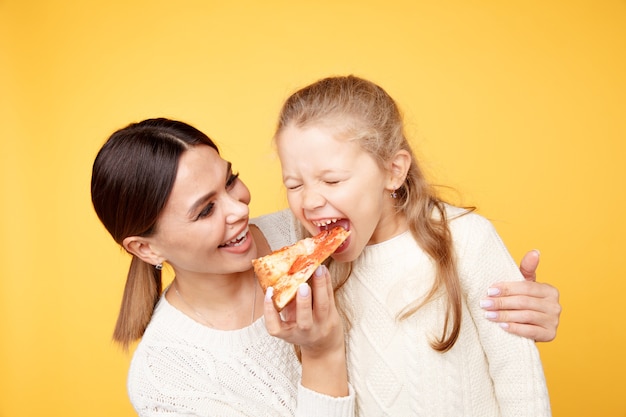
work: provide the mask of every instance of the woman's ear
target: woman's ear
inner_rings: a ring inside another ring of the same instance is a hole
[[[387,169],[389,174],[387,188],[390,190],[396,190],[403,184],[405,180],[412,161],[410,153],[403,149],[397,152],[388,162]]]
[[[123,247],[130,253],[136,256],[145,262],[154,265],[161,264],[164,260],[159,254],[154,251],[149,241],[145,238],[137,236],[131,236],[124,239],[122,243]]]

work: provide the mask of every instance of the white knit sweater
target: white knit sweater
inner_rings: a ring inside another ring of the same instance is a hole
[[[454,347],[446,353],[437,353],[428,343],[435,337],[442,336],[444,304],[442,298],[430,302],[407,320],[397,321],[397,314],[408,304],[425,295],[432,285],[434,274],[433,264],[408,232],[379,244],[367,246],[361,256],[354,262],[352,273],[341,296],[351,309],[352,327],[348,334],[348,365],[351,384],[356,391],[358,416],[419,416],[456,417],[527,416],[538,417],[551,415],[548,393],[538,351],[533,341],[507,333],[485,318],[478,302],[491,284],[498,281],[524,279],[490,222],[478,215],[471,213],[457,218],[450,223],[463,287],[463,310],[461,333]],[[290,243],[278,235],[285,225],[294,221],[287,211],[261,217],[256,221],[274,248]],[[448,214],[451,218],[461,213],[460,209],[448,206]]]
[[[211,329],[196,322],[175,308],[162,296],[156,308],[151,321],[133,356],[128,376],[128,388],[130,399],[139,416],[151,417],[162,416],[174,417],[179,416],[259,417],[268,416],[328,416],[347,417],[354,416],[354,392],[351,387],[349,397],[335,398],[314,392],[300,385],[301,367],[295,355],[293,346],[267,333],[263,317],[244,329],[232,331],[222,331]]]

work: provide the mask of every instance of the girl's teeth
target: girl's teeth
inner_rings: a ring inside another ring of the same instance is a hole
[[[321,221],[313,222],[314,225],[320,227],[326,226],[332,223],[336,223],[338,219],[334,218],[335,219],[329,219]]]

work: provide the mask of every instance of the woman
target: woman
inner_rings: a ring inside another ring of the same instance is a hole
[[[353,415],[354,397],[348,387],[342,326],[335,309],[317,306],[335,306],[329,276],[323,267],[312,281],[313,295],[307,284],[300,288],[297,303],[297,323],[304,329],[285,341],[269,336],[261,318],[263,310],[263,295],[251,268],[251,259],[270,252],[257,228],[248,224],[250,193],[228,162],[221,158],[215,144],[203,133],[184,123],[163,119],[153,119],[130,125],[114,133],[100,150],[94,162],[91,189],[94,208],[109,233],[132,257],[121,308],[113,338],[126,347],[134,340],[142,338],[133,356],[128,377],[128,389],[131,402],[140,416],[182,415],[205,416],[276,416]],[[161,271],[166,261],[176,275],[170,287],[161,294]],[[301,345],[301,367],[290,343]]]

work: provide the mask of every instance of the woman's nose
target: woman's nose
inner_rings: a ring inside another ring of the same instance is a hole
[[[230,225],[236,223],[241,220],[249,217],[249,208],[247,200],[241,200],[236,198],[230,197],[227,204],[227,209],[226,222]]]

